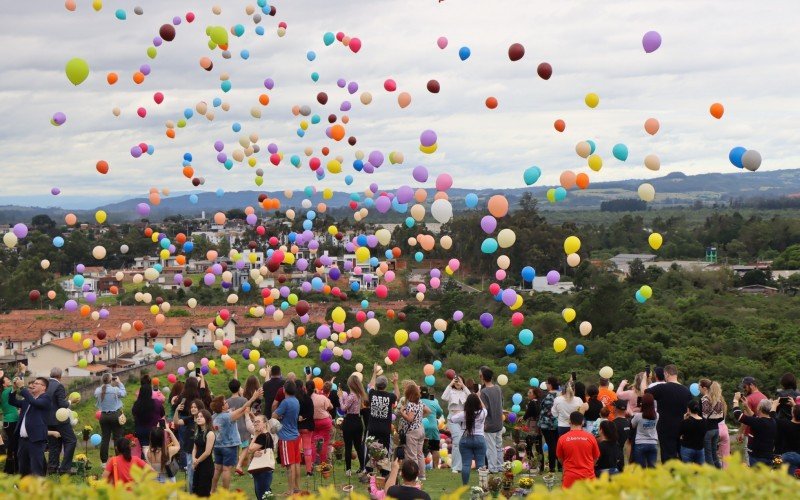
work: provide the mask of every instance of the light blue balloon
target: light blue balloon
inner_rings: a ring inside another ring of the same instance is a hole
[[[469,208],[475,208],[477,205],[479,200],[477,194],[474,193],[470,193],[466,195],[465,200],[465,205]]]
[[[223,197],[224,193],[224,191],[222,188],[218,188],[215,192],[216,196],[219,197]]]
[[[359,282],[355,281],[354,281],[350,283],[350,287],[353,292],[357,292],[360,290],[360,286]]]
[[[408,210],[408,204],[406,203],[402,203],[402,204],[398,202],[396,197],[394,198],[393,198],[391,203],[394,211],[401,214],[406,213]]]
[[[365,299],[361,301],[361,306],[363,309],[367,309],[369,306],[369,301]]]
[[[92,434],[90,438],[90,444],[93,446],[99,446],[101,443],[102,439],[100,434]]]
[[[313,51],[308,51],[306,55],[308,61],[314,61],[316,58],[316,53]]]
[[[615,145],[612,150],[612,153],[614,157],[621,161],[626,161],[629,155],[629,151],[627,146],[621,143]]]
[[[283,301],[280,306],[281,310],[284,311],[288,310],[289,306],[288,302],[284,301]]]
[[[186,108],[183,113],[185,118],[188,119],[189,119],[193,116],[194,112],[191,108]]]
[[[305,136],[305,132],[302,128],[298,128],[296,132],[299,138],[300,136],[301,138]]]
[[[435,360],[432,364],[434,368],[435,371],[437,371],[441,369],[442,367],[442,362],[439,360]]]
[[[387,249],[385,252],[385,258],[390,260],[394,258],[393,254],[391,250]]]
[[[647,299],[643,296],[639,290],[638,289],[635,293],[635,297],[638,303],[645,303]]]
[[[241,58],[245,60],[249,59],[250,55],[249,50],[245,49],[242,49],[240,53]]]
[[[531,345],[534,339],[534,335],[532,331],[528,329],[523,329],[518,333],[518,338],[521,343],[526,346]]]
[[[486,254],[490,254],[495,252],[498,248],[498,242],[493,238],[486,238],[481,245],[481,251]]]
[[[549,448],[550,447],[546,444],[548,443],[543,443],[542,448],[543,446],[543,452],[548,452]]]
[[[127,16],[126,12],[122,9],[118,9],[117,11],[116,9],[115,15],[118,20],[126,20]]]
[[[312,289],[316,291],[320,291],[324,287],[324,283],[320,277],[314,277],[311,282],[312,288]]]
[[[374,205],[374,200],[371,198],[366,198],[364,201],[364,206],[367,208],[372,208]]]
[[[579,355],[580,355],[584,354],[585,350],[585,348],[582,344],[578,344],[575,348],[575,352]]]
[[[534,279],[536,274],[534,268],[530,266],[525,266],[527,267],[524,267],[521,273],[523,280],[528,282],[532,282]]]
[[[346,175],[345,178],[345,182],[348,186],[352,184],[354,180],[352,175]]]
[[[190,203],[195,204],[197,204],[199,200],[198,196],[195,194],[191,194],[189,197],[189,199]]]
[[[283,341],[282,342],[282,337],[279,335],[278,335],[273,339],[273,343],[275,347],[280,347]]]
[[[160,245],[162,249],[168,249],[171,244],[170,240],[167,238],[162,238],[160,241]]]
[[[85,279],[83,275],[78,274],[74,276],[73,281],[74,285],[77,287],[82,287],[85,281]]]
[[[306,218],[309,220],[314,220],[316,217],[316,212],[312,210],[309,210],[306,214]]]
[[[369,262],[372,268],[373,267],[377,267],[379,264],[380,263],[378,258],[373,256],[373,257],[370,258]]]
[[[321,373],[321,369],[318,367],[314,367],[312,371],[312,374],[315,376],[319,376]]]
[[[317,72],[313,72],[311,75],[311,77],[312,81],[317,82],[319,79],[319,75]]]
[[[436,330],[433,335],[433,337],[434,341],[438,343],[442,343],[444,339],[444,334],[441,330]]]
[[[471,49],[465,46],[460,48],[458,53],[459,57],[462,61],[464,61],[470,57],[471,53]]]
[[[516,393],[512,396],[512,400],[513,404],[518,405],[522,403],[523,397],[520,393]]]
[[[513,374],[516,373],[518,366],[517,368],[517,364],[512,362],[513,363],[509,363],[507,367],[507,370],[509,374]]]
[[[263,26],[257,26],[255,29],[255,33],[260,36],[263,36],[265,32],[265,30]]]
[[[422,262],[424,258],[424,254],[420,251],[417,251],[414,256],[416,262]]]
[[[694,383],[692,384],[691,384],[689,389],[690,389],[691,394],[696,397],[700,395],[700,391],[698,383]]]
[[[532,387],[538,387],[540,383],[538,378],[534,377],[532,377],[529,381],[529,385]]]
[[[232,125],[232,129],[234,132],[238,132],[241,131],[241,124],[237,122],[234,122]]]
[[[515,352],[515,346],[512,344],[510,343],[505,346],[505,350],[506,354],[510,356],[511,355]]]
[[[532,185],[537,182],[541,175],[541,169],[536,166],[532,166],[525,170],[523,175],[524,181],[528,186]]]
[[[323,36],[323,41],[326,46],[330,46],[335,40],[335,36],[334,33],[330,32],[326,32]]]
[[[160,273],[163,271],[163,267],[162,264],[158,263],[156,264],[154,264],[153,267],[156,271]]]
[[[217,97],[213,99],[212,104],[215,107],[219,107],[222,103],[222,99],[218,97]]]
[[[514,404],[511,409],[511,410],[513,413],[517,413],[521,412],[521,408],[519,404]]]
[[[405,225],[409,228],[413,228],[415,224],[415,219],[412,217],[407,217],[405,220]],[[62,244],[63,246],[63,242],[62,240]]]
[[[303,229],[305,230],[309,230],[309,231],[313,228],[313,224],[311,220],[304,220],[302,224]]]
[[[590,154],[594,154],[594,153],[596,150],[596,143],[592,140],[588,139],[590,140],[585,141],[590,145]]]
[[[560,186],[555,189],[555,197],[556,201],[563,201],[567,196],[567,190],[563,187]]]
[[[431,386],[435,385],[435,377],[432,375],[426,375],[424,379],[426,385],[430,387]]]
[[[222,91],[226,93],[230,91],[232,87],[232,84],[229,79],[221,82],[220,87]]]

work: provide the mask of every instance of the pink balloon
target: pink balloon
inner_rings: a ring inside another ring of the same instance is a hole
[[[450,174],[444,173],[438,176],[436,180],[436,189],[439,191],[445,191],[452,187],[453,180]]]
[[[355,37],[350,39],[349,48],[355,53],[359,52],[362,46],[362,41],[358,38]]]
[[[442,36],[440,37],[439,37],[437,41],[437,45],[440,49],[444,49],[446,48],[448,44],[448,40],[446,37]]]

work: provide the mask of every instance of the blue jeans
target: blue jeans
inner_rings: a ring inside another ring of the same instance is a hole
[[[789,468],[788,471],[790,475],[794,476],[795,472],[800,466],[800,453],[794,452],[788,452],[781,455],[781,457],[784,463],[788,464]]]
[[[754,467],[757,463],[761,463],[771,467],[773,463],[773,459],[771,458],[758,457],[754,457],[751,452],[748,457],[748,463],[750,467]]]
[[[273,476],[273,471],[263,471],[252,475],[253,479],[256,498],[260,500],[267,491],[271,491],[271,487]]]
[[[186,469],[186,473],[187,487],[189,492],[192,492],[193,478],[193,459],[191,453],[183,452],[182,453],[187,464]]]
[[[484,436],[476,436],[464,434],[461,438],[459,444],[459,449],[461,456],[462,463],[461,468],[462,484],[466,486],[469,482],[472,460],[475,460],[477,468],[485,467],[486,463],[485,461],[486,455],[486,444]]]
[[[463,433],[460,423],[456,423],[448,422],[448,427],[451,433],[452,445],[452,460],[451,467],[453,471],[461,472],[461,458],[459,445],[461,437]]]
[[[712,464],[717,468],[721,468],[722,466],[718,451],[719,441],[719,428],[717,427],[707,431],[704,440],[704,447],[705,463]]]
[[[565,434],[570,431],[570,427],[565,427],[559,426],[558,429],[558,437],[563,436],[561,435]]]
[[[693,449],[682,446],[681,445],[680,452],[681,461],[685,463],[693,463],[701,465],[705,463],[705,449]]]
[[[658,447],[654,444],[644,444],[636,443],[634,449],[634,462],[644,468],[654,468],[656,464],[658,452]]]

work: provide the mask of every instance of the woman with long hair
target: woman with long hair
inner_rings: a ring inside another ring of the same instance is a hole
[[[641,412],[635,414],[631,422],[631,426],[635,431],[634,461],[640,466],[644,468],[655,468],[658,452],[658,439],[656,427],[658,420],[658,415],[655,408],[655,401],[652,394],[646,393],[642,397],[641,408]]]
[[[704,439],[704,459],[706,464],[712,464],[717,468],[722,468],[722,463],[718,451],[720,439],[719,424],[724,421],[726,412],[726,405],[723,398],[720,384],[715,381],[707,379],[701,379],[699,382],[700,391],[702,395],[701,400],[701,415],[706,424],[706,433]]]
[[[227,489],[230,487],[231,473],[238,461],[238,450],[242,442],[236,422],[239,419],[243,417],[255,400],[263,396],[263,391],[259,390],[248,400],[241,407],[231,410],[225,397],[221,395],[214,398],[209,409],[213,412],[213,425],[216,431],[216,438],[213,451],[214,455],[214,471],[212,483],[212,492],[216,491],[218,481],[222,478],[222,486]]]
[[[167,465],[170,461],[180,450],[180,444],[174,434],[168,427],[162,428],[159,426],[151,431],[150,438],[150,448],[147,454],[146,459],[150,466],[157,474],[157,480],[159,483],[176,482],[176,478],[168,470]]]
[[[548,449],[548,463],[550,472],[555,472],[559,466],[557,459],[556,452],[558,436],[558,426],[557,419],[552,410],[555,400],[558,396],[559,381],[556,377],[552,376],[547,379],[546,384],[547,392],[542,399],[540,415],[538,423],[543,437]]]
[[[461,455],[461,470],[462,484],[466,486],[469,482],[472,462],[474,458],[478,469],[486,466],[486,444],[484,434],[484,424],[487,413],[479,397],[472,392],[467,397],[464,403],[463,411],[451,417],[451,422],[461,425],[462,435],[459,444],[459,451]]]
[[[595,476],[599,478],[602,473],[606,473],[611,475],[619,472],[617,465],[620,455],[619,447],[617,443],[618,439],[616,427],[612,421],[604,420],[599,425],[599,434],[598,444],[600,451],[600,457],[595,465]]]
[[[18,444],[18,437],[15,433],[18,424],[19,416],[19,410],[8,402],[10,397],[15,397],[12,379],[4,374],[0,378],[1,385],[0,388],[0,408],[3,418],[3,429],[6,435],[6,459],[3,471],[7,474],[14,474],[17,472],[16,467],[16,456]]]
[[[173,415],[172,421],[175,428],[179,431],[178,435],[181,443],[181,464],[186,467],[187,481],[187,491],[191,493],[192,487],[193,472],[192,465],[192,451],[194,446],[195,432],[195,417],[198,411],[206,408],[203,402],[199,397],[199,387],[198,380],[194,377],[188,377],[183,388],[181,398]]]
[[[570,381],[566,385],[561,395],[555,398],[551,411],[553,415],[557,418],[558,430],[559,437],[570,430],[570,419],[569,417],[572,412],[581,410],[584,403],[579,397],[575,396],[574,389],[574,382]]]
[[[599,400],[599,386],[592,384],[586,389],[587,401],[583,404],[584,422],[584,430],[592,434],[595,427],[596,421],[600,420],[601,416],[601,411],[604,407],[603,403]]]
[[[257,377],[251,374],[246,380],[244,385],[243,396],[248,401],[258,389],[262,387]],[[254,415],[258,415],[262,413],[261,408],[263,400],[258,398],[251,407],[251,413]]]
[[[125,484],[133,481],[130,471],[133,466],[143,468],[147,467],[147,463],[140,458],[132,455],[130,441],[124,437],[116,440],[115,445],[115,455],[106,465],[102,477],[107,481],[113,485]]]
[[[274,449],[274,444],[265,415],[257,415],[254,419],[255,434],[247,450],[248,454],[252,454],[259,457],[267,449]],[[252,473],[255,495],[257,499],[262,499],[265,493],[271,491],[271,487],[274,470],[265,470]]]
[[[640,399],[644,394],[645,389],[647,388],[648,382],[645,372],[638,372],[635,377],[633,385],[628,385],[628,380],[625,379],[620,382],[616,392],[618,399],[627,401],[627,412],[628,416],[641,411],[639,405]]]
[[[401,411],[401,415],[402,419],[400,427],[405,433],[406,439],[406,458],[417,462],[420,472],[420,480],[425,480],[424,472],[425,470],[425,459],[423,453],[423,448],[425,437],[422,421],[423,416],[430,412],[430,408],[420,403],[420,399],[421,395],[419,387],[416,383],[412,382],[405,388],[405,405]]]
[[[99,422],[101,430],[100,459],[104,468],[108,460],[108,452],[110,441],[113,434],[114,444],[123,436],[122,427],[119,421],[119,417],[123,413],[122,404],[122,400],[126,395],[126,391],[124,386],[117,378],[109,373],[105,373],[101,378],[102,385],[95,390],[96,406],[100,412],[100,417]]]
[[[159,399],[154,399],[150,375],[145,374],[141,376],[139,393],[132,409],[134,420],[135,435],[142,447],[142,458],[147,455],[149,447],[149,438],[152,431],[165,416],[163,402]]]
[[[314,447],[312,439],[314,428],[314,406],[308,390],[310,390],[312,394],[315,388],[314,382],[309,380],[304,384],[301,380],[296,380],[297,392],[296,396],[300,405],[300,409],[298,419],[298,429],[300,433],[304,462],[307,476],[313,476],[313,463]]]
[[[201,497],[209,497],[211,493],[212,480],[214,475],[214,463],[212,455],[216,437],[214,433],[211,413],[207,410],[200,410],[195,417],[196,431],[194,438],[194,444],[192,458],[192,464],[194,476],[191,493]]]
[[[322,445],[320,453],[320,463],[328,462],[328,450],[333,426],[330,411],[333,410],[333,406],[329,398],[322,394],[316,391],[316,384],[312,381],[306,381],[306,388],[310,395],[313,407],[314,429],[312,436],[312,444],[314,442],[312,459],[316,463],[316,443],[322,440]]]
[[[341,385],[338,386],[337,390],[342,409],[345,413],[342,429],[345,446],[345,455],[346,475],[350,477],[351,473],[352,450],[355,445],[360,467],[359,472],[365,470],[364,429],[360,413],[362,407],[367,403],[368,399],[358,375],[352,374],[347,381],[347,385],[349,392],[344,396]]]
[[[176,408],[180,402],[182,398],[182,394],[184,387],[184,382],[177,380],[172,386],[170,390],[170,396],[169,405],[170,403],[169,413],[167,418],[171,419],[174,415]]]

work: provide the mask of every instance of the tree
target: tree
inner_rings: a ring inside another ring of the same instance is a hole
[[[247,216],[243,209],[233,208],[224,213],[229,220],[236,219],[244,220]]]
[[[647,279],[647,275],[645,267],[643,263],[640,259],[637,258],[630,262],[629,266],[629,270],[628,274],[627,281],[634,284],[645,284]]]
[[[54,230],[56,226],[56,222],[47,215],[45,214],[40,214],[33,217],[31,223],[31,229],[37,230],[45,234],[51,234]]]

